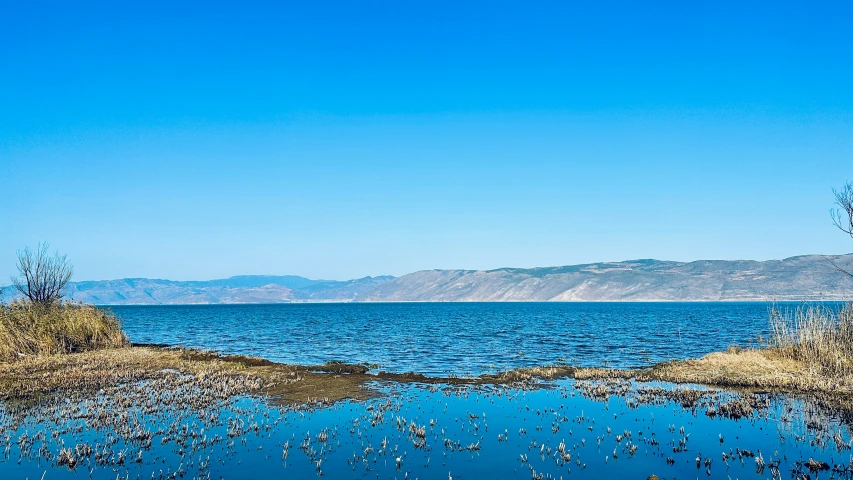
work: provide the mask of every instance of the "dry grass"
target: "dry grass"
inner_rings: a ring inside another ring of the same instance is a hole
[[[412,373],[367,375],[365,367],[335,363],[311,367],[285,365],[254,357],[228,356],[194,350],[142,347],[130,347],[117,319],[105,311],[89,306],[68,304],[46,307],[21,303],[0,307],[0,398],[32,398],[51,393],[91,391],[128,383],[156,379],[178,372],[200,378],[223,378],[242,379],[242,385],[256,385],[249,390],[280,398],[284,403],[331,402],[346,398],[365,398],[372,395],[364,384],[377,380],[439,384],[515,384],[570,377],[580,380],[630,379],[809,393],[835,397],[853,395],[853,306],[849,305],[835,311],[822,307],[808,307],[784,314],[774,309],[771,318],[775,335],[767,348],[753,349],[732,348],[693,360],[666,362],[643,369],[629,370],[559,366],[525,368],[474,378],[429,378]]]
[[[193,350],[149,347],[124,347],[61,355],[27,357],[14,362],[0,362],[0,399],[12,399],[27,400],[54,394],[66,395],[86,393],[130,383],[174,377],[176,372],[199,379],[212,378],[243,378],[245,385],[258,385],[253,391],[277,397],[288,403],[302,403],[315,400],[334,401],[346,398],[366,398],[367,392],[363,387],[364,375],[340,375],[313,373],[310,368],[278,364],[254,357],[236,356],[220,356],[212,353]],[[248,390],[241,393],[252,393]]]
[[[821,306],[807,306],[786,312],[773,307],[770,318],[773,335],[767,348],[747,349],[731,347],[724,352],[711,353],[699,359],[665,362],[646,368],[631,370],[592,368],[578,368],[567,366],[523,368],[489,376],[489,380],[511,382],[568,377],[581,380],[622,378],[643,381],[663,381],[677,383],[692,383],[713,386],[810,393],[836,397],[853,394],[853,303],[837,309]]]
[[[362,399],[374,396],[366,383],[378,380],[408,383],[463,385],[504,384],[536,384],[540,379],[573,378],[581,380],[624,379],[701,384],[715,386],[811,393],[847,397],[853,394],[853,381],[847,378],[833,378],[814,373],[800,361],[792,359],[773,349],[744,350],[737,352],[717,352],[695,360],[667,362],[643,369],[627,370],[562,366],[525,368],[476,378],[430,378],[414,374],[365,374],[361,368],[346,369],[339,365],[312,367],[278,364],[254,357],[222,356],[209,352],[151,347],[126,347],[60,355],[27,357],[14,362],[0,362],[0,399],[33,399],[45,395],[65,395],[92,392],[134,382],[166,379],[177,372],[200,379],[199,385],[206,385],[205,379],[237,379],[242,379],[237,384],[255,386],[241,392],[268,395],[286,404],[316,402],[330,403],[343,399]]]
[[[782,311],[775,307],[771,310],[771,325],[773,332],[770,345],[785,357],[802,362],[814,373],[833,378],[846,379],[853,377],[853,302],[838,309],[815,305],[800,307],[793,311]]]
[[[127,346],[129,343],[117,318],[109,312],[90,305],[67,303],[45,305],[22,301],[17,301],[7,305],[0,304],[0,361],[14,361],[31,356],[61,354]]]
[[[656,380],[680,383],[693,383],[726,387],[745,387],[772,390],[798,391],[803,392],[843,390],[853,392],[853,379],[830,377],[817,373],[802,361],[794,359],[775,349],[748,349],[738,351],[716,352],[694,360],[675,361],[662,363],[649,368],[637,371],[633,377],[639,380]]]
[[[853,303],[836,309],[824,306],[805,306],[789,311],[783,311],[775,307],[771,309],[770,320],[773,335],[767,348],[750,349],[730,348],[726,351],[713,353],[698,359],[666,362],[635,371],[601,371],[597,369],[579,369],[572,374],[576,378],[601,378],[619,376],[634,378],[641,381],[657,380],[679,383],[692,383],[725,387],[740,387],[776,390],[844,395],[853,393]]]
[[[106,349],[73,354],[45,356],[29,356],[14,362],[0,363],[0,398],[29,398],[51,393],[60,393],[92,391],[125,383],[154,379],[160,377],[168,369],[179,371],[183,373],[203,375],[216,370],[218,366],[209,361],[183,360],[179,351],[171,351],[152,348],[121,348],[119,349]]]
[[[853,377],[846,375],[824,375],[821,368],[792,357],[789,351],[784,351],[777,348],[764,348],[711,353],[699,359],[668,362],[634,372],[627,377],[642,381],[663,381],[677,383],[690,383],[730,389],[740,389],[805,394],[807,398],[838,413],[849,421],[853,421]]]
[[[525,367],[506,371],[495,374],[486,374],[475,379],[480,383],[497,383],[509,384],[534,382],[538,380],[552,380],[564,378],[572,378],[580,380],[603,379],[624,379],[633,378],[640,370],[629,370],[589,367],[577,367],[565,365],[555,365],[553,366]]]

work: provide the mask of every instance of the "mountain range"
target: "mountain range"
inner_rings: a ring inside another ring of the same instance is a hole
[[[663,261],[650,259],[540,268],[502,268],[491,270],[424,270],[397,277],[387,276],[367,277],[345,281],[315,280],[297,276],[237,276],[225,279],[202,281],[179,281],[139,278],[76,282],[69,284],[67,297],[76,301],[106,305],[137,304],[205,304],[315,302],[412,302],[529,301],[697,301],[844,300],[853,298],[853,278],[838,269],[853,272],[853,254],[832,256],[808,255],[768,261],[727,260],[705,260],[690,262]],[[13,289],[6,287],[2,294],[7,302],[13,297]]]

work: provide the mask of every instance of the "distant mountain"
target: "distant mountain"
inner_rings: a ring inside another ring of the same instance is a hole
[[[115,280],[75,282],[69,285],[68,297],[78,301],[97,304],[210,304],[233,303],[336,302],[389,302],[406,301],[439,302],[503,301],[699,301],[844,300],[853,299],[853,278],[838,271],[837,266],[853,273],[853,254],[835,256],[808,255],[769,261],[708,261],[682,262],[651,260],[640,260],[538,268],[504,268],[492,270],[425,270],[395,278],[390,276],[368,277],[346,281],[314,280],[297,276],[241,276],[209,281],[177,281],[137,278]],[[6,287],[3,298],[11,300],[13,291]]]
[[[484,271],[460,270],[434,270],[415,272],[386,282],[362,296],[360,300],[373,301],[735,301],[762,300],[830,300],[853,299],[853,278],[838,271],[832,263],[853,273],[853,254],[838,256],[809,255],[770,261],[698,261],[686,263],[669,261],[645,260],[528,269],[508,268]]]
[[[298,289],[331,281],[325,280],[312,280],[304,277],[291,275],[283,276],[255,275],[243,275],[241,276],[233,276],[226,279],[190,282],[184,282],[188,284],[193,284],[199,287],[204,287],[219,286],[231,288],[238,288],[242,287],[253,288],[261,287],[269,285],[276,285],[286,287],[292,289]]]
[[[358,299],[360,295],[393,278],[389,276],[371,277],[345,281],[313,280],[297,276],[236,276],[231,278],[206,281],[176,281],[157,279],[133,278],[114,280],[74,282],[69,284],[67,297],[76,301],[104,305],[139,304],[198,304],[273,303],[308,301],[352,301]],[[3,293],[7,300],[11,299],[13,291],[7,287]]]

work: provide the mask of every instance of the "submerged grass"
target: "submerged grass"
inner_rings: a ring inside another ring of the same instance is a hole
[[[16,301],[8,305],[0,304],[0,361],[10,362],[32,356],[62,354],[128,346],[129,342],[121,327],[119,320],[108,311],[89,305],[70,303],[43,304],[26,301]]]
[[[179,379],[193,379],[199,397],[208,396],[221,386],[229,385],[232,394],[261,393],[284,397],[290,402],[304,402],[310,399],[328,397],[335,400],[360,397],[361,382],[337,378],[327,374],[312,374],[307,368],[274,363],[254,357],[234,356],[222,356],[209,352],[176,348],[144,347],[122,347],[59,355],[47,355],[27,357],[14,362],[0,362],[0,400],[32,400],[51,395],[71,396],[91,393],[123,385],[155,381],[166,388]]]

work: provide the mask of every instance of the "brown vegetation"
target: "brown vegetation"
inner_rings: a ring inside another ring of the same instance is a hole
[[[61,355],[27,357],[15,362],[0,363],[0,399],[30,400],[45,395],[74,395],[94,392],[124,384],[155,381],[176,377],[197,379],[196,385],[208,385],[205,379],[216,378],[217,383],[242,386],[232,390],[232,394],[261,393],[282,397],[289,402],[306,402],[310,400],[339,400],[343,398],[366,398],[359,381],[350,381],[341,376],[311,373],[308,368],[273,363],[262,359],[240,356],[221,356],[208,352],[192,350],[150,347],[125,347]]]
[[[344,399],[366,399],[375,395],[365,384],[374,381],[410,382],[434,384],[481,384],[495,382],[478,379],[433,378],[411,373],[398,374],[390,373],[367,374],[365,366],[334,363],[316,366],[299,366],[275,363],[261,358],[236,355],[221,356],[213,352],[176,348],[134,346],[60,355],[26,357],[14,362],[0,362],[0,400],[31,400],[48,394],[71,395],[95,392],[125,384],[168,379],[176,376],[196,378],[198,385],[208,385],[207,379],[213,377],[231,385],[242,385],[239,389],[232,388],[232,394],[257,394],[270,397],[275,401],[288,404],[319,403],[328,404]]]
[[[198,378],[200,386],[204,379],[217,378],[239,386],[233,393],[256,393],[274,397],[285,403],[332,402],[347,398],[362,399],[373,395],[365,385],[371,380],[458,385],[507,384],[532,384],[542,380],[569,378],[580,380],[624,379],[702,384],[710,386],[810,393],[832,396],[853,395],[853,306],[832,310],[822,306],[803,308],[790,312],[772,311],[771,320],[774,334],[767,348],[753,349],[732,348],[693,360],[671,361],[640,369],[579,368],[565,365],[525,368],[473,378],[432,378],[417,374],[367,373],[367,367],[334,362],[318,366],[296,366],[275,363],[265,359],[242,356],[223,356],[214,352],[151,346],[130,347],[117,319],[107,311],[91,306],[67,303],[42,304],[22,301],[0,306],[0,399],[31,399],[45,394],[93,391],[129,383],[164,379],[176,374]]]
[[[723,387],[738,387],[768,390],[853,395],[853,303],[836,310],[825,306],[806,306],[787,313],[775,308],[771,311],[771,324],[773,335],[767,348],[750,349],[731,348],[724,352],[715,352],[698,359],[664,362],[647,368],[629,369],[581,368],[563,366],[522,368],[482,378],[511,383],[540,379],[551,379],[567,377],[581,380],[614,378],[633,379],[641,381],[664,381],[676,383],[691,383]]]
[[[367,374],[362,366],[335,364],[311,367],[280,364],[254,357],[236,356],[220,356],[214,353],[192,350],[138,346],[60,355],[27,357],[14,362],[0,363],[0,399],[31,399],[50,394],[71,395],[114,387],[128,383],[167,379],[176,376],[189,376],[198,379],[198,385],[219,384],[240,385],[230,393],[264,395],[286,404],[321,403],[326,404],[345,399],[365,399],[375,395],[366,384],[373,381],[458,385],[509,384],[535,385],[540,380],[571,378],[579,380],[628,379],[702,384],[712,386],[820,394],[825,401],[853,394],[853,383],[847,378],[834,378],[815,373],[801,361],[789,358],[776,349],[759,349],[713,353],[699,359],[668,362],[642,369],[628,370],[560,366],[527,368],[473,378],[436,378],[413,374]]]
[[[17,301],[7,305],[0,304],[0,361],[10,362],[37,355],[51,355],[87,351],[105,348],[116,348],[128,345],[128,341],[116,317],[104,310],[88,305],[69,303],[42,303],[27,301]]]
[[[820,375],[803,362],[789,357],[776,349],[748,349],[712,353],[699,359],[667,362],[645,369],[637,371],[633,377],[639,380],[656,380],[680,383],[692,383],[724,387],[744,387],[771,390],[804,392],[831,391],[841,388],[850,391],[853,387],[853,381],[848,378],[837,378]]]
[[[771,312],[771,326],[773,330],[772,347],[785,357],[803,362],[812,373],[832,378],[853,378],[853,302],[837,310],[829,307],[818,305],[801,307],[792,312],[784,312],[775,307]]]

